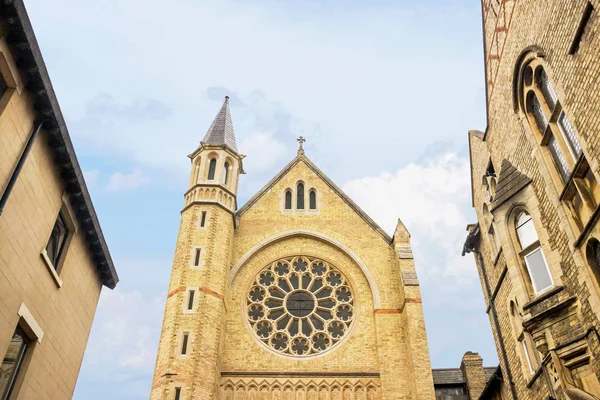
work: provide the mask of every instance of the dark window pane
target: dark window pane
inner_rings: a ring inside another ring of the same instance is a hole
[[[537,125],[539,129],[542,134],[544,133],[548,124],[548,121],[544,111],[540,102],[535,94],[533,94],[531,99],[532,105],[532,111]]]
[[[223,180],[223,184],[227,184],[228,183],[229,171],[229,164],[226,162],[224,165],[224,171]]]
[[[289,191],[288,190],[285,194],[285,209],[291,209],[292,207],[292,193]]]
[[[581,146],[577,138],[573,128],[568,120],[565,113],[562,111],[557,122],[557,123],[562,134],[569,147],[574,159],[577,160],[582,152]]]
[[[541,86],[541,90],[545,99],[549,106],[552,111],[557,103],[557,96],[553,88],[545,71],[545,70],[541,69],[539,77],[539,85]]]
[[[9,345],[5,356],[0,367],[0,398],[5,399],[9,398],[18,374],[20,366],[24,357],[28,346],[25,335],[18,327],[13,336]]]
[[[216,159],[213,159],[210,161],[208,175],[208,180],[214,180],[216,167]]]
[[[300,182],[297,186],[297,209],[304,209],[304,185],[301,183]]]
[[[0,99],[5,94],[8,87],[5,80],[4,81],[4,77],[0,74]]]
[[[187,354],[188,336],[189,336],[187,333],[183,335],[182,348],[181,353],[182,355],[186,355]]]
[[[314,190],[310,192],[309,199],[309,205],[310,209],[315,210],[316,208],[316,193]]]
[[[52,263],[55,269],[58,268],[58,264],[61,258],[62,253],[65,245],[68,233],[67,226],[65,222],[64,218],[60,212],[53,228],[50,238],[47,245],[46,250],[48,257]]]
[[[192,289],[189,293],[188,306],[188,310],[192,310],[193,308],[194,301],[194,297],[195,291],[193,290]]]
[[[201,222],[200,226],[203,227],[205,226],[206,218],[207,211],[203,211],[201,217]]]
[[[175,395],[174,400],[180,400],[181,392],[181,388],[175,388]]]
[[[567,181],[570,174],[569,168],[565,158],[554,136],[551,136],[548,142],[547,146],[549,150],[558,169],[563,181]]]
[[[201,251],[201,249],[196,249],[195,255],[194,266],[199,266]]]

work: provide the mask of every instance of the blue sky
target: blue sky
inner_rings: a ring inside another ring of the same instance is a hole
[[[487,366],[498,363],[473,258],[460,256],[466,224],[476,219],[470,207],[467,129],[485,129],[484,82],[479,1],[395,1],[171,0],[123,0],[111,3],[86,0],[27,0],[27,7],[121,280],[115,291],[103,290],[75,394],[75,399],[148,399],[170,269],[189,170],[187,155],[196,148],[219,108],[225,94],[229,95],[238,145],[245,155],[246,172],[240,183],[239,204],[243,204],[296,154],[296,137],[304,135],[307,155],[390,234],[399,216],[411,232],[421,286],[433,367],[457,367],[465,350],[479,351]]]

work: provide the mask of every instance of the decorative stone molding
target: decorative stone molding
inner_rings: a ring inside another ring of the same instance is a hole
[[[401,270],[401,274],[403,283],[406,286],[419,286],[419,282],[416,271],[412,270]]]
[[[399,259],[412,259],[414,258],[410,244],[399,244],[397,245],[396,246],[396,251]]]
[[[275,234],[263,240],[251,248],[241,257],[236,261],[229,274],[228,281],[228,285],[231,286],[234,279],[241,267],[256,253],[263,248],[271,244],[284,239],[296,236],[303,236],[318,239],[330,244],[336,247],[352,259],[359,267],[365,276],[372,292],[375,310],[381,308],[381,297],[374,276],[366,265],[347,245],[320,232],[304,229],[295,229]]]
[[[298,399],[313,400],[327,399],[336,400],[382,400],[379,379],[343,378],[324,378],[316,377],[310,378],[254,378],[250,377],[234,378],[222,378],[220,387],[221,399],[230,400],[241,398],[251,400],[294,400]]]

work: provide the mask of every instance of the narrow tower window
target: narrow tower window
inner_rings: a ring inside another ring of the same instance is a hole
[[[202,211],[201,218],[200,227],[205,227],[206,219],[207,212],[206,211]]]
[[[289,190],[288,189],[285,193],[285,209],[287,210],[291,210],[292,208],[292,192]]]
[[[316,210],[317,207],[316,202],[316,192],[314,189],[310,191],[309,196],[309,206],[311,210]]]
[[[199,266],[200,264],[201,249],[199,248],[198,247],[195,251],[194,266]]]
[[[187,350],[188,344],[189,332],[188,334],[187,332],[183,334],[181,351],[181,355],[185,355],[187,354]]]
[[[174,400],[180,400],[181,398],[181,388],[177,387],[176,389],[175,387],[175,395]]]
[[[195,290],[190,290],[189,292],[188,301],[188,305],[187,309],[190,310],[192,310],[193,309],[194,301]]]
[[[214,158],[210,160],[208,175],[208,180],[214,180],[216,168],[216,158],[215,160]]]
[[[225,162],[224,166],[223,183],[224,184],[228,184],[229,176],[229,163],[227,162]]]
[[[297,188],[297,209],[304,209],[304,186],[302,183],[298,183]]]

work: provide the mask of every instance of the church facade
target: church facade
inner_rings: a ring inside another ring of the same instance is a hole
[[[152,400],[229,399],[433,399],[434,391],[419,285],[412,256],[409,233],[400,220],[393,236],[388,235],[307,158],[301,140],[297,156],[241,208],[237,206],[237,190],[244,158],[237,149],[227,98],[199,147],[190,155],[192,170],[181,219],[151,395]]]
[[[483,0],[482,4],[486,77],[487,124],[485,131],[469,131],[473,204],[479,222],[470,226],[465,251],[474,253],[498,353],[502,382],[485,389],[481,398],[528,399],[600,399],[600,250],[600,188],[598,184],[600,177],[600,22],[599,18],[600,2],[583,0]]]

